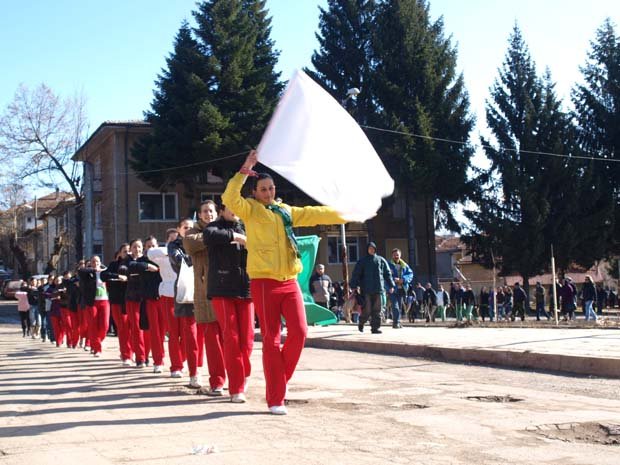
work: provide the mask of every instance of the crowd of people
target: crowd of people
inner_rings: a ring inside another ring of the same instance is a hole
[[[391,320],[392,328],[402,328],[401,318],[407,318],[410,324],[421,318],[430,323],[440,320],[444,323],[449,315],[460,323],[470,323],[474,321],[525,321],[529,309],[533,308],[537,322],[544,318],[550,320],[554,315],[553,285],[546,289],[539,281],[534,288],[532,300],[518,281],[512,286],[504,285],[493,288],[483,286],[477,293],[470,283],[451,282],[447,291],[441,283],[436,287],[429,283],[423,284],[415,281],[412,269],[401,259],[402,253],[398,248],[392,249],[392,258],[388,261],[377,254],[375,242],[369,242],[367,255],[358,261],[352,275],[350,296],[345,296],[343,283],[335,282],[327,275],[323,264],[318,264],[310,282],[310,291],[315,301],[331,309],[340,320],[358,323],[359,330],[363,332],[365,323],[370,319],[371,333],[379,334],[381,323]],[[586,276],[584,285],[578,290],[571,277],[567,276],[556,284],[557,307],[564,322],[575,319],[579,301],[586,321],[596,321],[605,308],[613,308],[617,303],[617,293],[599,284],[595,285],[591,276]]]
[[[200,204],[197,221],[185,217],[175,227],[166,231],[166,244],[160,247],[155,236],[134,240],[120,246],[113,261],[105,267],[98,256],[79,262],[74,271],[51,276],[40,281],[31,280],[17,295],[23,335],[51,342],[58,347],[81,348],[95,357],[101,357],[110,320],[114,322],[118,336],[119,358],[122,366],[143,369],[153,362],[153,373],[163,373],[166,347],[169,355],[171,378],[182,378],[186,366],[191,388],[203,387],[199,372],[206,358],[208,377],[207,395],[224,396],[226,379],[231,402],[244,403],[252,369],[250,361],[253,347],[256,314],[262,337],[262,349],[267,405],[273,415],[287,414],[285,403],[288,383],[294,373],[304,345],[307,331],[304,302],[297,279],[302,267],[293,227],[307,227],[322,224],[341,224],[345,222],[332,208],[319,206],[290,207],[277,198],[274,182],[270,175],[252,171],[258,159],[252,150],[237,174],[231,178],[223,194],[220,207],[210,200]],[[252,198],[244,198],[240,192],[247,179],[252,179]],[[282,320],[286,320],[287,338],[281,345]]]

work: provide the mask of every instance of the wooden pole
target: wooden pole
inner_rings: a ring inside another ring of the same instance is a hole
[[[554,256],[553,245],[551,245],[551,256],[552,278],[552,290],[553,288],[552,296],[553,300],[554,316],[556,325],[560,324],[559,323],[558,315],[557,300],[557,293],[556,276],[555,261]]]

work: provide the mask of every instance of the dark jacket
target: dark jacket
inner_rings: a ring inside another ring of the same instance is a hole
[[[63,279],[62,283],[57,286],[54,292],[53,296],[58,298],[59,306],[63,308],[69,308],[69,293],[68,284],[69,286],[68,280]]]
[[[384,292],[384,282],[391,287],[395,286],[389,266],[386,260],[377,254],[366,256],[357,262],[352,275],[351,284],[351,288],[361,287],[363,294],[380,294]]]
[[[513,292],[514,304],[523,304],[525,303],[527,299],[527,295],[522,287],[518,286],[520,287],[515,287]]]
[[[466,305],[476,305],[476,302],[475,295],[472,289],[468,289],[463,292],[463,303]]]
[[[97,280],[95,268],[85,267],[78,270],[78,274],[80,286],[80,290],[82,294],[83,302],[85,306],[93,306],[95,300]]]
[[[423,299],[423,303],[427,305],[437,306],[437,297],[436,292],[434,289],[430,288],[426,288],[424,292]]]
[[[110,263],[107,268],[101,272],[101,279],[107,284],[108,296],[110,304],[120,305],[124,305],[127,289],[127,281],[119,280],[119,275],[127,275],[127,267],[123,264],[123,260],[117,260]]]
[[[46,286],[42,285],[37,288],[38,294],[38,308],[40,313],[45,313],[46,311],[45,298],[45,287]]]
[[[190,267],[192,264],[191,257],[186,252],[183,246],[182,236],[179,236],[176,240],[167,244],[167,248],[169,260],[172,267],[177,276],[174,286],[175,299],[174,306],[174,313],[176,317],[189,317],[194,316],[193,304],[184,304],[176,302],[178,276],[183,260]]]
[[[38,289],[35,287],[28,286],[27,289],[27,297],[29,305],[38,307]]]
[[[78,284],[79,280],[77,276],[75,276],[66,281],[68,296],[68,309],[74,312],[78,312],[78,307],[80,303],[81,297],[81,292],[80,288]]]
[[[595,287],[593,283],[591,282],[585,282],[582,288],[582,297],[584,301],[595,301],[597,298],[597,292]]]
[[[207,296],[210,300],[214,297],[229,297],[250,298],[250,281],[246,271],[247,261],[247,249],[237,244],[231,244],[233,237],[233,233],[245,234],[243,224],[239,222],[230,222],[220,218],[208,225],[203,231],[203,240],[208,249],[209,265],[207,288]]]
[[[545,301],[545,291],[544,287],[541,286],[543,285],[537,285],[535,289],[535,294],[536,304],[539,305],[544,305]]]

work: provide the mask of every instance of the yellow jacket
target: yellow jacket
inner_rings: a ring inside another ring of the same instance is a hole
[[[241,196],[241,189],[247,178],[245,174],[237,173],[230,179],[222,196],[222,203],[244,221],[247,237],[246,247],[248,251],[247,272],[251,279],[260,278],[266,278],[281,281],[295,279],[302,269],[301,261],[297,257],[286,234],[282,217],[277,213],[270,211],[261,203],[253,199],[246,199]],[[309,227],[321,224],[341,224],[347,222],[331,208],[322,206],[294,207],[284,204],[279,204],[290,212],[294,227]]]

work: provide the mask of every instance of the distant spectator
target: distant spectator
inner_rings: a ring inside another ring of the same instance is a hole
[[[489,292],[487,287],[483,286],[481,289],[479,299],[480,316],[481,316],[483,322],[485,321],[485,317],[491,318],[489,311]]]
[[[392,250],[392,259],[389,263],[390,268],[394,281],[396,285],[394,293],[392,293],[390,297],[392,308],[392,324],[393,328],[401,328],[400,318],[405,306],[405,302],[408,289],[413,278],[413,271],[405,261],[401,257],[401,253],[400,249],[396,248]]]
[[[588,321],[592,318],[595,322],[597,320],[597,316],[594,310],[593,305],[597,300],[597,293],[592,278],[588,275],[586,275],[584,284],[582,288],[582,296],[585,306],[585,320]]]
[[[545,309],[545,289],[539,281],[536,284],[535,292],[536,310],[536,318],[539,322],[541,314],[545,316],[549,321],[550,316]]]
[[[446,310],[450,303],[450,295],[444,290],[443,285],[440,284],[438,290],[436,294],[437,300],[437,310],[442,321],[442,322],[446,322]]]
[[[331,278],[325,273],[325,268],[323,264],[318,264],[315,269],[315,273],[311,276],[309,285],[311,293],[315,303],[329,309],[330,296],[333,292],[333,287]]]
[[[437,293],[432,287],[431,283],[427,283],[423,298],[424,307],[425,311],[426,318],[426,322],[435,322],[435,314],[437,307]]]
[[[513,297],[514,301],[514,306],[511,318],[512,321],[514,321],[519,314],[521,319],[523,322],[525,319],[525,307],[527,299],[527,295],[524,289],[520,285],[517,281],[514,286]]]
[[[576,304],[577,290],[570,277],[565,277],[564,282],[562,286],[560,291],[561,299],[561,307],[563,316],[565,321],[572,320],[574,319],[574,313],[576,309]]]

